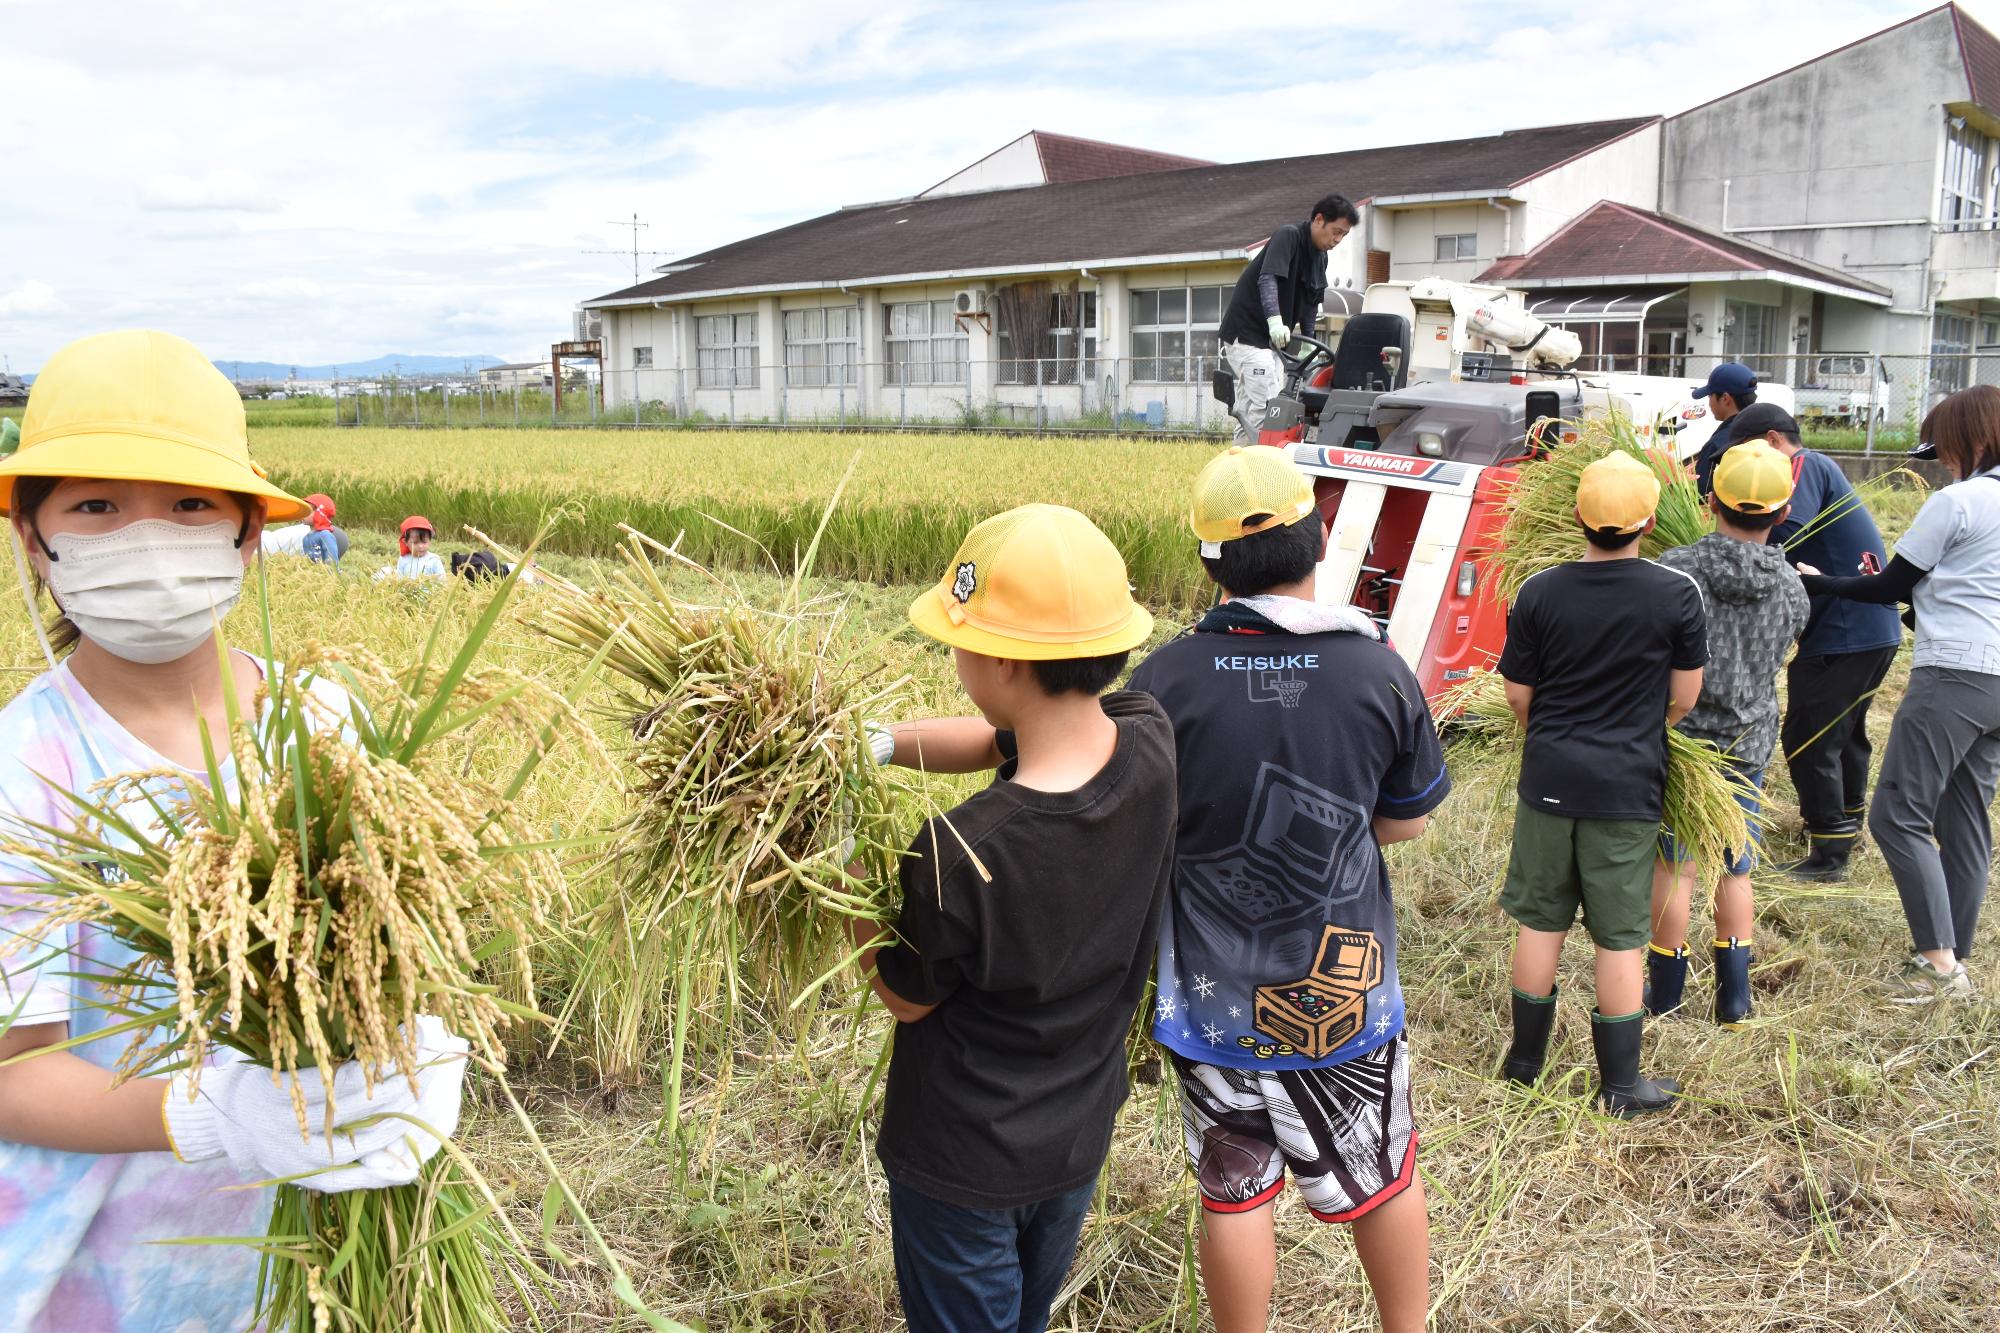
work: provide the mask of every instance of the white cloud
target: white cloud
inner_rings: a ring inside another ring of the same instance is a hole
[[[42,281],[30,279],[17,289],[0,295],[0,318],[47,314],[60,311],[63,307],[53,287]]]
[[[197,177],[173,174],[156,174],[147,179],[141,193],[142,206],[151,210],[174,211],[236,210],[241,211],[269,211],[278,208],[277,202],[260,192],[255,179],[240,171],[219,168]]]
[[[767,0],[752,13],[708,0],[602,0],[577,22],[550,22],[542,0],[355,1],[339,6],[252,6],[242,1],[128,7],[110,24],[92,6],[36,0],[7,12],[6,139],[15,189],[0,212],[0,256],[30,256],[38,280],[0,299],[0,351],[31,367],[69,337],[140,320],[188,334],[215,357],[314,362],[433,350],[524,359],[565,333],[573,304],[630,282],[629,259],[578,252],[629,247],[629,233],[606,223],[637,211],[651,223],[641,248],[689,254],[850,202],[912,194],[1032,127],[1228,161],[1457,137],[1535,124],[1679,110],[1909,16],[1903,0],[1688,0],[1668,10],[1604,6],[1501,38],[1489,4],[1452,0],[1287,11],[1280,54],[1267,24],[1220,21],[1211,0],[1025,0],[1011,7],[947,0]],[[2000,20],[2000,0],[1973,0],[1982,21]],[[1729,31],[1728,43],[1688,44],[1697,31]],[[1275,90],[1295,110],[1269,115]]]

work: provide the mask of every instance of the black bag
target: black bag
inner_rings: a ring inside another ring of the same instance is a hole
[[[488,551],[472,552],[453,552],[450,557],[450,567],[452,574],[474,581],[500,577],[503,571],[496,557]]]

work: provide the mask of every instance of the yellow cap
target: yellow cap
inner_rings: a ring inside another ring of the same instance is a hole
[[[1754,440],[1734,445],[1724,452],[1714,471],[1713,488],[1715,496],[1730,509],[1747,514],[1773,513],[1788,503],[1795,486],[1791,460],[1763,440]]]
[[[910,604],[909,617],[918,630],[943,643],[990,656],[1020,660],[1055,660],[1112,655],[1139,646],[1151,635],[1152,616],[1132,599],[1124,560],[1112,542],[1081,513],[1062,506],[1031,504],[994,516],[974,527],[962,542],[945,577]]]
[[[0,462],[0,514],[10,513],[16,476],[69,477],[166,482],[235,492],[262,499],[269,520],[303,517],[310,507],[269,482],[249,457],[244,409],[236,389],[192,344],[174,335],[148,330],[127,330],[82,338],[61,348],[48,360],[33,384],[23,419],[19,448]]]
[[[1593,530],[1609,529],[1621,533],[1635,532],[1645,525],[1656,511],[1661,487],[1658,475],[1644,463],[1625,451],[1618,450],[1594,461],[1584,468],[1579,481],[1576,508],[1583,524]]]
[[[1192,529],[1203,544],[1203,555],[1215,556],[1217,544],[1297,522],[1315,509],[1312,483],[1283,449],[1266,446],[1236,446],[1210,460],[1196,479],[1191,516]]]

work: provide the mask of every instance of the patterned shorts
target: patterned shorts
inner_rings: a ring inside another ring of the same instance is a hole
[[[1179,1079],[1186,1150],[1206,1210],[1226,1213],[1247,1212],[1275,1199],[1289,1168],[1312,1214],[1324,1222],[1351,1222],[1402,1191],[1414,1178],[1417,1141],[1410,1105],[1407,1036],[1401,1034],[1374,1050],[1331,1067],[1297,1070],[1238,1069],[1195,1063],[1170,1052]]]

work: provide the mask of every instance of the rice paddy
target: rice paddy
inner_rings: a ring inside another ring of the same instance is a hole
[[[1970,966],[1983,998],[1939,1010],[1882,1005],[1872,987],[1901,961],[1908,937],[1880,856],[1864,850],[1848,884],[1804,887],[1760,873],[1754,1020],[1730,1033],[1697,1016],[1651,1025],[1648,1067],[1682,1078],[1687,1096],[1674,1113],[1626,1124],[1589,1112],[1588,953],[1573,940],[1548,1078],[1535,1094],[1508,1090],[1492,1077],[1504,1050],[1509,928],[1493,902],[1507,851],[1507,804],[1469,775],[1423,839],[1390,849],[1432,1229],[1434,1327],[1458,1330],[1986,1330],[2000,1329],[2000,1003],[1992,925]],[[252,448],[282,483],[334,493],[356,545],[341,576],[296,560],[270,561],[272,616],[280,645],[363,643],[389,662],[415,661],[434,618],[469,628],[492,595],[485,587],[372,584],[366,573],[391,558],[393,521],[414,510],[436,520],[443,548],[464,548],[463,522],[518,541],[547,509],[568,509],[544,564],[585,588],[608,585],[620,522],[672,539],[757,602],[778,606],[790,587],[768,569],[789,568],[859,444],[862,457],[802,594],[843,598],[842,646],[878,656],[885,679],[908,677],[906,709],[963,711],[948,656],[900,626],[914,584],[933,579],[973,520],[1031,498],[1076,504],[1114,535],[1169,635],[1206,591],[1181,525],[1186,487],[1209,447],[1161,442],[561,433],[304,431],[258,430]],[[549,1155],[647,1303],[675,1320],[716,1330],[870,1333],[899,1329],[884,1183],[868,1148],[885,1016],[842,980],[795,1024],[746,999],[727,1066],[691,1057],[680,1079],[680,1127],[662,1122],[671,1041],[652,1033],[638,1062],[649,1076],[607,1087],[578,1033],[544,1033],[511,1053],[512,1082]],[[1187,1180],[1167,1083],[1135,1087],[1052,1330],[1197,1331]],[[1291,1192],[1279,1202],[1280,1276],[1272,1328],[1302,1333],[1374,1328],[1366,1285],[1345,1229],[1316,1224]],[[629,775],[613,756],[621,725],[607,715],[595,721],[605,747],[571,746],[550,755],[517,811],[524,828],[552,840],[615,824],[630,812]],[[548,1170],[494,1082],[475,1075],[458,1139],[499,1189],[525,1235],[542,1231]],[[600,1264],[549,1260],[550,1287],[514,1313],[558,1331],[639,1328]],[[532,627],[549,591],[526,588],[489,645],[489,664],[566,692],[587,664]],[[581,934],[555,927],[534,960],[537,1006],[552,1014],[591,983]],[[19,687],[41,668],[22,611],[0,607],[0,692]],[[964,786],[926,778],[895,810],[902,835]],[[1771,856],[1793,850],[1799,829],[1781,769],[1773,769]],[[1879,748],[1908,669],[1904,656],[1869,719]],[[592,1251],[574,1216],[554,1210],[551,1238],[568,1255]],[[577,882],[574,920],[586,920],[603,882]],[[1688,1011],[1706,1013],[1708,976],[1698,959]],[[498,757],[466,750],[467,771],[499,775]],[[686,570],[661,577],[696,598],[702,576]],[[239,612],[230,631],[254,647],[254,617]],[[758,539],[771,554],[703,519],[706,513]],[[617,707],[609,679],[583,705]]]

